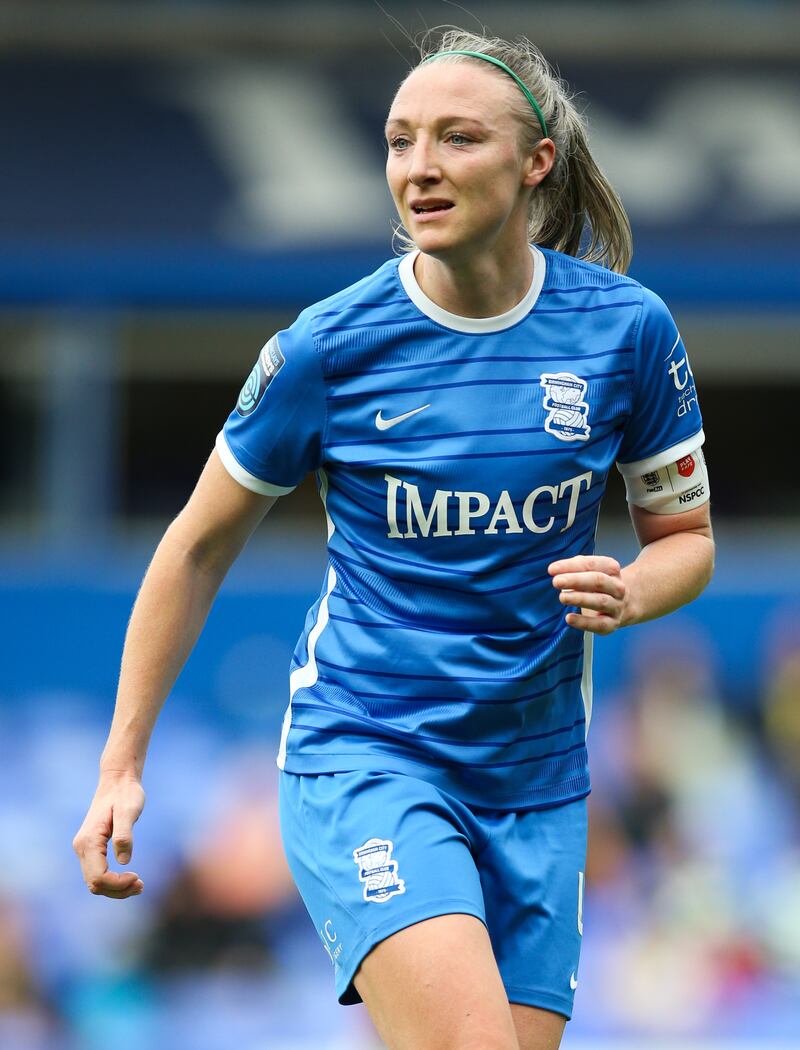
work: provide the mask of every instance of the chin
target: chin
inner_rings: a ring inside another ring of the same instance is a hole
[[[421,230],[412,239],[419,250],[433,256],[444,255],[453,250],[457,250],[461,245],[458,239],[442,231]]]

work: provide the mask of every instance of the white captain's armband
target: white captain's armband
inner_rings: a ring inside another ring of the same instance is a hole
[[[656,514],[672,514],[684,512],[708,501],[710,497],[708,474],[701,446],[702,433],[682,445],[653,457],[630,464],[617,464],[618,468],[624,477],[628,502]],[[664,456],[670,456],[665,463]]]

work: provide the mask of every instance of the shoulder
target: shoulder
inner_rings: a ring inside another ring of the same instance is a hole
[[[598,264],[589,262],[551,249],[539,248],[546,260],[546,272],[544,290],[556,291],[560,290],[567,291],[584,288],[588,291],[607,292],[618,292],[623,291],[631,295],[638,296],[645,290],[641,284],[633,278],[610,270]]]
[[[305,309],[294,324],[304,325],[312,335],[344,323],[353,316],[360,316],[365,310],[386,308],[398,299],[402,290],[397,271],[400,258],[386,260],[378,269],[358,281]]]
[[[669,309],[659,295],[633,278],[610,270],[602,266],[549,249],[540,249],[546,260],[546,273],[542,294],[552,312],[572,312],[592,314],[596,311],[620,310],[629,320],[627,327],[633,341],[651,340],[653,336],[661,337],[677,329]]]
[[[366,306],[379,306],[397,298],[401,288],[397,274],[398,259],[390,259],[380,266],[377,270],[349,286],[303,309],[292,324],[277,333],[277,339],[283,353],[310,359],[318,356],[320,349],[318,336],[347,323],[350,317],[363,314]]]

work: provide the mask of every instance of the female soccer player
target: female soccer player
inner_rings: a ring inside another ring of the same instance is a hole
[[[122,865],[132,857],[132,826],[143,808],[142,767],[156,715],[193,644],[226,571],[270,506],[313,469],[328,518],[328,570],[294,655],[279,754],[282,833],[292,871],[333,967],[340,1002],[364,1001],[388,1047],[418,1050],[551,1050],[558,1047],[577,984],[589,785],[585,740],[591,712],[592,637],[668,613],[697,596],[710,578],[713,559],[701,420],[688,359],[671,315],[658,297],[623,274],[631,255],[629,226],[620,202],[590,156],[581,118],[536,48],[448,30],[402,83],[387,118],[387,178],[412,250],[353,286],[310,308],[264,347],[190,499],[157,548],[134,609],[124,650],[118,699],[95,798],[74,843],[90,891],[123,898],[143,891],[138,874],[108,872],[105,854],[109,837]],[[615,463],[623,473],[641,553],[630,566],[593,553],[596,520],[608,473]]]

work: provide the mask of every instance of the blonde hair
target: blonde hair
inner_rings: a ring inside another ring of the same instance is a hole
[[[632,257],[632,238],[629,220],[619,197],[590,154],[586,121],[573,102],[568,86],[554,71],[537,47],[523,36],[511,42],[454,28],[444,28],[427,32],[419,45],[421,62],[447,51],[463,50],[479,52],[499,59],[518,75],[538,102],[547,125],[549,138],[555,143],[555,159],[552,169],[531,195],[528,226],[529,239],[538,245],[604,265],[617,272],[626,273]],[[518,98],[513,105],[513,113],[523,128],[522,149],[529,153],[542,138],[542,131],[537,115],[521,91],[515,89]],[[482,60],[460,55],[443,57],[440,61],[476,63],[511,81],[505,73]]]

